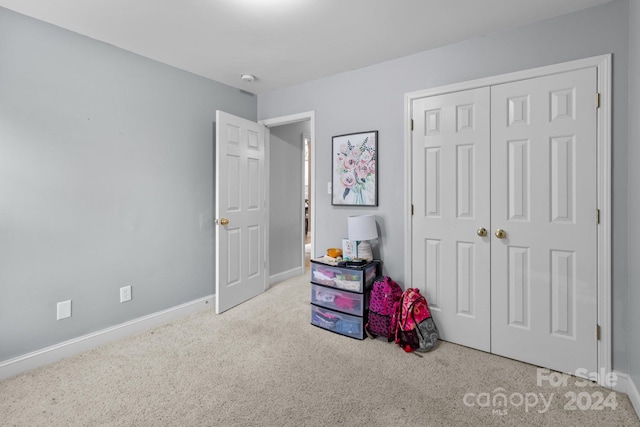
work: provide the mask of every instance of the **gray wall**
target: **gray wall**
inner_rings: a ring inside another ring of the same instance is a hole
[[[278,91],[258,96],[258,117],[264,119],[315,109],[317,162],[316,175],[316,250],[336,245],[346,233],[346,216],[363,213],[376,214],[381,229],[380,256],[385,265],[385,272],[400,281],[404,280],[404,251],[403,206],[404,202],[403,97],[405,93],[473,79],[609,53],[614,53],[613,182],[613,227],[614,367],[623,371],[627,370],[627,210],[627,184],[628,30],[628,1],[620,0],[605,5],[524,27],[489,35],[439,49],[429,51]],[[372,129],[379,129],[379,207],[366,209],[333,207],[325,189],[330,179],[331,160],[330,153],[331,136]]]
[[[214,293],[213,240],[213,124],[216,108],[256,120],[257,98],[224,85],[166,66],[114,47],[0,8],[0,361]],[[56,302],[72,299],[74,317],[56,322]],[[133,285],[133,301],[119,304],[119,287]]]
[[[638,190],[640,186],[640,132],[640,108],[634,100],[640,99],[640,2],[633,0],[630,3],[629,44],[630,50],[629,95],[629,118],[629,146],[628,156],[629,168],[629,194],[628,201],[629,207],[628,214],[629,222],[628,226],[629,242],[628,248],[629,268],[628,282],[629,286],[627,302],[628,306],[628,324],[634,327],[628,328],[629,340],[628,358],[629,362],[629,372],[636,386],[640,388],[640,326],[640,274],[640,244],[640,194]]]
[[[302,223],[302,213],[304,209],[303,190],[304,183],[303,168],[303,135],[310,133],[310,121],[306,121],[270,128],[270,166],[269,201],[270,205],[269,230],[270,275],[272,276],[289,271],[301,265],[303,245]]]

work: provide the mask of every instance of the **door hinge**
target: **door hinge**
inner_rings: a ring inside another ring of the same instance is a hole
[[[414,213],[414,206],[412,203],[411,208],[411,214],[413,217]]]
[[[412,118],[410,121],[410,126],[412,132],[414,129],[414,122]]]
[[[598,209],[596,209],[596,218],[597,224],[600,224],[600,210]]]
[[[601,338],[601,329],[599,324],[597,324],[596,327],[596,338],[598,342]]]
[[[596,93],[596,108],[600,108],[600,93]]]

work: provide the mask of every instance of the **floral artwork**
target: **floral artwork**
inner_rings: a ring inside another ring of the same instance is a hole
[[[332,190],[333,196],[332,205],[354,205],[377,206],[377,177],[376,173],[377,159],[377,131],[365,132],[343,135],[333,137],[333,177]]]

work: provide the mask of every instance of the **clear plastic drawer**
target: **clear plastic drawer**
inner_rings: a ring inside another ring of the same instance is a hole
[[[372,262],[362,267],[340,267],[332,266],[311,260],[311,283],[328,286],[349,291],[362,293],[366,289],[370,287],[377,276],[378,262]]]
[[[348,314],[362,316],[368,307],[368,299],[369,293],[355,293],[339,289],[313,284],[311,286],[311,303],[320,306],[343,312]]]
[[[311,304],[311,324],[336,333],[358,339],[365,339],[364,328],[365,317],[360,317],[348,315],[340,312],[317,306]]]

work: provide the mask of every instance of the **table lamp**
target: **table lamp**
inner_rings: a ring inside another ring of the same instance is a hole
[[[358,258],[369,261],[373,260],[373,256],[371,246],[368,241],[374,239],[378,238],[378,234],[375,219],[375,215],[361,215],[357,216],[348,216],[348,239],[354,241],[358,241]]]

